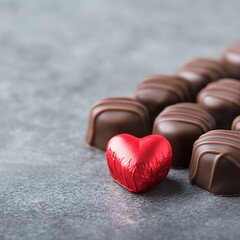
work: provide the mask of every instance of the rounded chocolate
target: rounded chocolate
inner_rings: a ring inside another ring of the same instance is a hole
[[[145,106],[138,102],[132,99],[126,98],[107,98],[109,99],[104,99],[96,103],[92,108],[90,115],[86,141],[87,145],[100,149],[105,151],[108,141],[115,135],[123,133],[127,133],[135,136],[140,138],[145,136],[150,133],[150,127],[149,120],[148,111]]]
[[[179,69],[175,72],[176,75],[181,77],[188,81],[190,84],[191,88],[194,98],[195,99],[199,91],[205,87],[210,82],[218,80],[227,76],[227,72],[223,65],[220,61],[213,59],[200,57],[202,58],[196,58],[192,59],[186,63]]]
[[[213,194],[220,195],[240,195],[240,135],[238,131],[224,130],[213,130],[203,135],[194,143],[192,156],[191,163],[189,169],[189,178],[192,183],[201,188]]]
[[[226,49],[222,56],[222,61],[225,66],[227,69],[229,76],[230,77],[238,79],[240,79],[240,41],[235,43]]]
[[[222,78],[226,78],[228,75],[228,73],[224,66],[222,62],[216,59],[204,57],[199,57],[197,58],[191,59],[191,60],[186,63],[185,63],[184,67],[189,67],[197,69],[204,69],[208,71],[211,75],[212,77],[213,82]]]
[[[192,101],[193,99],[191,95],[191,90],[188,82],[181,78],[176,76],[156,75],[157,76],[152,76],[142,81],[139,85],[137,89],[135,99],[145,105],[149,109],[150,120],[152,124],[157,115],[167,106],[180,102],[188,101]]]
[[[201,90],[197,97],[197,102],[215,118],[217,126],[217,128],[226,129],[230,129],[233,120],[236,116],[240,115],[240,82],[236,80],[230,79],[224,79],[210,84],[202,90]]]
[[[240,131],[240,115],[236,117],[232,123],[232,125],[231,129],[236,131]]]
[[[172,146],[173,156],[173,160],[172,167],[177,168],[185,168],[189,167],[192,151],[192,147],[194,143],[202,134],[215,128],[215,121],[210,114],[205,111],[202,107],[197,104],[193,103],[180,103],[168,107],[163,110],[157,117],[154,122],[153,134],[157,134],[162,135],[167,138],[170,142]]]

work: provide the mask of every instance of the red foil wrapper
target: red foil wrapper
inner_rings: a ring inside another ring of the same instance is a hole
[[[171,146],[168,140],[162,136],[158,135],[150,135],[140,139],[128,134],[119,134],[121,135],[114,136],[108,143],[106,150],[106,157],[110,173],[113,179],[121,185],[126,188],[130,191],[136,193],[144,192],[151,188],[162,180],[166,177],[171,167],[172,161],[172,151]]]

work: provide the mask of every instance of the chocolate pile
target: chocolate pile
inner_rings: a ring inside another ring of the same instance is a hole
[[[172,145],[173,155],[173,168],[188,168],[190,163],[190,182],[214,194],[223,195],[240,195],[240,80],[240,41],[227,48],[220,59],[205,58],[201,57],[190,60],[172,74],[151,76],[143,80],[138,86],[134,98],[110,98],[101,100],[93,106],[90,115],[86,142],[89,147],[105,150],[108,142],[113,136],[123,133],[131,134],[137,137],[143,137],[152,133],[161,135],[167,138]]]

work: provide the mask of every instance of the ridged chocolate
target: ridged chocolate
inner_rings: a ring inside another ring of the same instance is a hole
[[[240,131],[240,115],[236,117],[233,122],[232,125],[231,129],[236,131]]]
[[[138,102],[132,99],[126,98],[107,98],[109,99],[104,99],[96,103],[92,108],[89,119],[89,124],[88,128],[86,141],[87,145],[103,150],[105,150],[107,144],[110,139],[117,134],[126,133],[133,135],[137,137],[144,137],[150,133],[150,127],[149,120],[148,111],[145,106]]]
[[[210,114],[205,111],[202,107],[197,104],[191,103],[180,103],[168,107],[163,110],[157,117],[154,122],[153,134],[157,134],[162,135],[167,138],[170,142],[172,146],[173,156],[173,160],[172,167],[177,168],[185,168],[189,167],[192,151],[192,147],[194,143],[202,134],[215,128],[215,121]]]
[[[226,68],[230,77],[238,79],[240,79],[240,41],[231,45],[231,46],[226,49],[222,56],[222,61]]]
[[[167,106],[180,102],[188,101],[192,101],[194,99],[191,95],[191,91],[189,83],[183,79],[179,77],[175,76],[159,75],[155,75],[157,76],[152,76],[142,81],[139,85],[137,89],[135,99],[145,105],[149,111],[151,124],[157,115]]]
[[[240,134],[238,131],[224,130],[213,130],[203,135],[194,143],[192,157],[190,166],[189,171],[189,178],[191,182],[197,186],[202,188],[207,191],[213,194],[225,196],[226,195],[240,195]]]
[[[175,74],[183,78],[189,82],[191,87],[191,89],[195,99],[199,91],[205,87],[208,83],[227,77],[227,72],[223,65],[220,61],[214,59],[199,57],[201,58],[196,58],[192,59],[186,63],[179,69],[177,70]]]
[[[224,79],[222,80],[208,84],[206,88],[205,88],[199,93],[197,98],[197,102],[215,118],[217,126],[217,128],[226,129],[231,129],[231,125],[233,120],[236,116],[240,115],[240,83],[238,80],[228,79]]]
[[[216,59],[209,58],[203,57],[200,57],[192,59],[191,60],[186,63],[185,63],[184,67],[190,67],[198,69],[205,69],[209,71],[209,73],[212,73],[212,80],[218,80],[222,78],[224,78],[228,76],[227,69],[226,71],[225,67],[222,62]]]

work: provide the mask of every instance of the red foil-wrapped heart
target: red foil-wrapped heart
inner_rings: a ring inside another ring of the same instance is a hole
[[[106,150],[106,157],[110,173],[114,180],[127,189],[132,192],[137,193],[146,191],[158,183],[166,177],[170,169],[172,162],[172,151],[171,146],[168,140],[162,136],[158,135],[150,135],[143,138],[137,138],[131,135],[127,134],[122,134],[112,137],[108,143]]]

